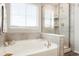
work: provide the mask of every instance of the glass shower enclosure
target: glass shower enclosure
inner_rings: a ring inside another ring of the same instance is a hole
[[[65,3],[61,3],[57,4],[53,3],[55,4],[44,4],[42,7],[42,12],[43,10],[42,17],[42,22],[43,22],[42,26],[43,24],[42,28],[42,32],[49,33],[60,34],[65,36],[65,40],[63,41],[65,41],[64,45],[65,43],[65,48],[69,48],[69,46],[70,42],[69,44],[70,38],[70,25],[69,21],[70,23],[69,12],[69,4]]]

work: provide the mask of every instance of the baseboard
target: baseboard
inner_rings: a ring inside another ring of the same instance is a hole
[[[79,51],[74,50],[74,52],[79,54]]]
[[[70,52],[71,50],[71,48],[64,48],[64,53]]]

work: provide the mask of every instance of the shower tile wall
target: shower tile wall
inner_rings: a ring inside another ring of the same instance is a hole
[[[64,4],[60,4],[60,8],[59,19],[59,24],[60,28],[59,26],[60,35],[61,34],[65,35],[65,44],[68,48],[69,44],[69,4],[62,3]]]

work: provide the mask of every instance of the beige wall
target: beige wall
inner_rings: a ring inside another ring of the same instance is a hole
[[[74,44],[73,42],[74,46],[74,52],[75,50],[78,54],[79,52],[79,4],[75,4],[74,7],[74,15],[73,13],[74,17]]]

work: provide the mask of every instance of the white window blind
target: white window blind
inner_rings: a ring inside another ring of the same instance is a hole
[[[17,3],[19,4],[13,3],[15,4],[11,4],[10,7],[11,8],[10,11],[10,26],[21,26],[34,27],[38,26],[38,7],[36,5],[30,4],[26,4],[22,3],[24,4],[20,3],[21,4]]]
[[[11,7],[10,12],[10,26],[25,26],[25,4],[11,4],[11,5],[10,9]]]
[[[36,6],[34,5],[30,5],[26,4],[26,20],[27,18],[26,22],[26,26],[38,26],[37,21],[37,20],[38,14],[37,16],[38,11],[36,10],[38,10]]]

